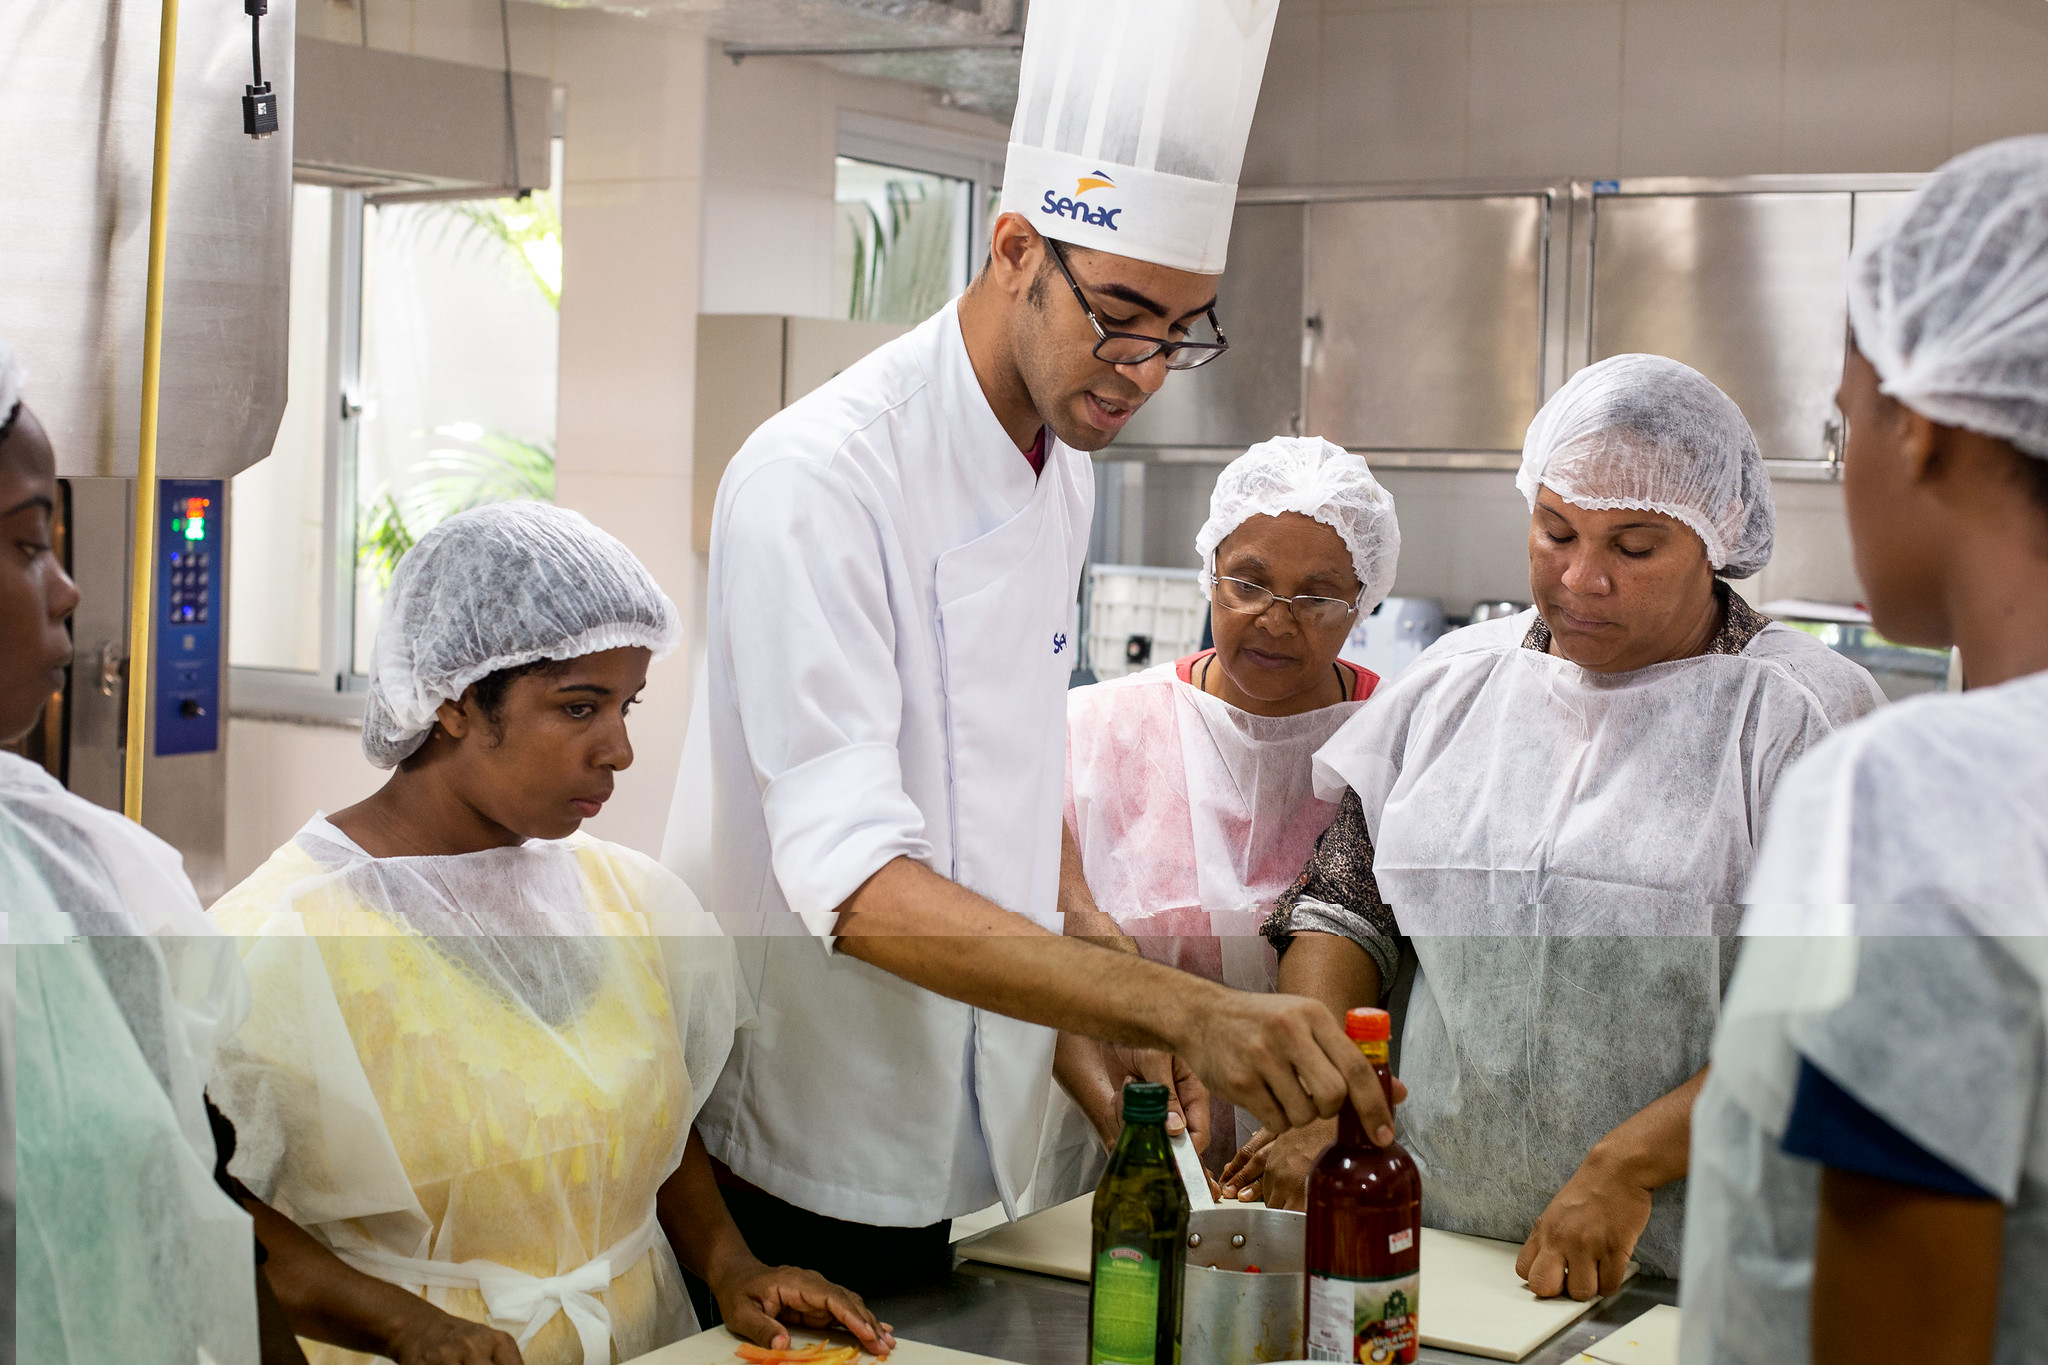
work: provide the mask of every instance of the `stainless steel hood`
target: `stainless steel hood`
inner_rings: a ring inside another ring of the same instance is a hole
[[[137,459],[145,279],[160,10],[144,0],[0,3],[0,163],[8,168],[0,208],[0,328],[27,366],[29,399],[54,440],[61,475],[133,477]],[[159,459],[163,476],[231,476],[269,453],[286,399],[286,326],[294,76],[294,5],[275,3],[261,26],[264,76],[279,90],[279,133],[258,141],[242,132],[240,98],[251,74],[249,20],[238,3],[187,3],[181,13],[173,116]]]

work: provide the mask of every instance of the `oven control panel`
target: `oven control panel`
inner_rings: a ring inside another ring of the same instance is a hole
[[[225,578],[222,480],[164,480],[159,485],[155,705],[155,751],[158,756],[210,752],[219,748],[220,729],[223,611]]]

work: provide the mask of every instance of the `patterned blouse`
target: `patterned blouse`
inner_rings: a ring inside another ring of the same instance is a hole
[[[1293,884],[1277,899],[1261,930],[1283,955],[1297,932],[1322,932],[1353,940],[1373,958],[1380,970],[1383,997],[1393,986],[1402,938],[1392,909],[1382,901],[1373,870],[1373,846],[1360,799],[1354,790],[1345,790],[1337,817],[1319,840],[1309,863]],[[1740,655],[1770,622],[1729,589],[1726,583],[1717,579],[1713,586],[1722,610],[1722,626],[1701,654]],[[1522,648],[1548,654],[1552,639],[1550,630],[1539,612],[1524,638]]]

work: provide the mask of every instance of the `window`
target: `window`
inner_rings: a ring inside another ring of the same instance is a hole
[[[417,539],[452,514],[490,501],[553,497],[561,237],[555,201],[542,190],[523,199],[373,204],[357,192],[302,184],[294,188],[289,400],[271,456],[235,477],[230,522],[229,650],[236,712],[356,718],[391,572]]]
[[[911,324],[923,321],[967,286],[972,182],[840,156],[836,161],[835,198],[838,219],[835,294],[850,319]]]
[[[233,541],[229,564],[229,656],[231,666],[315,673],[321,669],[322,543],[328,414],[333,232],[338,191],[300,184],[293,189],[288,348],[288,400],[271,455],[234,478],[230,524]]]
[[[1000,145],[942,129],[843,111],[835,170],[835,301],[841,317],[915,325],[964,290],[986,254],[988,229],[995,216],[1004,150]]]

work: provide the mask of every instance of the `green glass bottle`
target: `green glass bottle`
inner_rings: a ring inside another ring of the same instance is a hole
[[[1124,1125],[1094,1198],[1089,1337],[1091,1365],[1178,1365],[1186,1243],[1191,1207],[1174,1165],[1164,1124],[1169,1105],[1166,1085],[1131,1081],[1123,1090]]]

